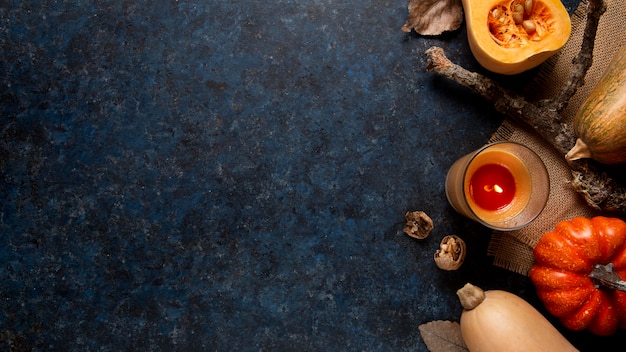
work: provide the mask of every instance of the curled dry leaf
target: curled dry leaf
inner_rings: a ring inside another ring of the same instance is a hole
[[[423,340],[430,352],[459,352],[468,351],[461,334],[460,326],[459,322],[455,322],[439,320],[422,324],[418,327]]]
[[[409,33],[412,29],[419,34],[432,36],[439,35],[447,31],[453,31],[459,28],[463,20],[463,10],[461,0],[409,0],[408,7],[408,17],[404,25],[401,30]]]
[[[428,237],[434,226],[432,220],[425,212],[421,211],[415,211],[411,212],[407,212],[405,215],[406,224],[403,231],[408,235],[415,238],[419,239],[423,239]]]

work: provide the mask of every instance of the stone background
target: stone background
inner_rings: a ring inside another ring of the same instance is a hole
[[[235,2],[223,0],[31,1],[0,1],[0,289],[0,345],[4,351],[426,351],[418,330],[420,324],[434,320],[458,320],[461,310],[454,291],[469,281],[486,289],[504,289],[517,293],[542,309],[528,278],[494,267],[486,254],[490,231],[456,214],[446,201],[442,182],[453,160],[485,143],[503,119],[476,96],[450,82],[425,72],[425,50],[432,45],[442,46],[453,61],[482,73],[468,49],[465,28],[434,39],[400,32],[407,15],[407,1],[288,0]],[[439,270],[431,259],[443,236],[454,233],[465,239],[470,249],[465,265],[455,273]],[[434,219],[435,229],[429,238],[420,242],[402,233],[405,211],[424,210]],[[565,332],[581,350],[624,338],[623,333],[609,339]],[[528,77],[495,77],[514,86]],[[579,2],[568,0],[565,4],[571,13]]]

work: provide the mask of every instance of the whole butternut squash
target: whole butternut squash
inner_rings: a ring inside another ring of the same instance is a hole
[[[508,292],[499,290],[491,290],[485,291],[469,283],[456,292],[464,309],[460,321],[461,331],[464,341],[470,352],[478,351],[483,352],[540,352],[552,352],[577,351],[544,316],[527,302],[518,296]]]
[[[576,145],[565,155],[568,161],[584,158],[592,158],[600,163],[609,164],[620,164],[626,162],[626,46],[623,46],[616,54],[602,77],[579,109],[574,119],[574,129],[578,138]]]

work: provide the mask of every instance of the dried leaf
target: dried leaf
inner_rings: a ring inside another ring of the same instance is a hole
[[[440,321],[434,321],[423,324],[418,327],[423,340],[430,352],[469,352],[463,340],[461,333],[459,322],[444,321],[438,320]]]
[[[409,0],[408,7],[408,18],[401,30],[409,33],[413,29],[419,34],[432,36],[441,34],[447,31],[453,31],[459,28],[463,20],[463,10],[461,0]]]

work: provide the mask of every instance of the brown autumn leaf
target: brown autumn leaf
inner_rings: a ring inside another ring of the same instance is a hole
[[[465,344],[461,334],[460,326],[458,322],[445,321],[439,320],[422,324],[418,327],[423,340],[430,352],[467,352],[469,351]]]
[[[408,18],[401,30],[405,32],[410,32],[413,28],[418,34],[432,36],[439,35],[447,31],[453,31],[459,28],[463,20],[463,10],[461,0],[409,0],[408,7]]]

